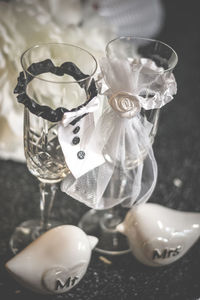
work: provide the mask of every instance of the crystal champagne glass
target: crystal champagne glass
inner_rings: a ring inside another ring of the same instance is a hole
[[[73,45],[61,43],[38,44],[24,52],[21,57],[21,63],[25,77],[29,83],[27,86],[27,95],[44,108],[44,113],[46,108],[55,110],[60,107],[70,110],[84,103],[88,99],[87,89],[95,72],[97,67],[97,63],[94,57],[87,51],[79,47]],[[10,240],[10,245],[13,253],[16,253],[27,245],[45,231],[59,224],[59,222],[48,219],[52,207],[58,183],[64,178],[69,171],[64,158],[61,147],[58,140],[58,126],[59,122],[52,122],[44,118],[25,107],[24,110],[24,147],[27,166],[31,174],[37,177],[39,181],[40,193],[40,212],[41,216],[40,220],[28,220],[17,226]],[[61,65],[66,62],[70,62],[74,64],[85,74],[83,79],[75,79],[70,75],[65,74],[62,76],[44,71],[41,75],[36,75],[31,72],[30,66],[46,60],[51,60],[56,67]]]
[[[124,208],[120,205],[117,205],[112,208],[107,210],[97,210],[91,209],[83,216],[78,225],[87,233],[98,237],[99,242],[95,250],[103,254],[116,255],[120,255],[130,252],[128,243],[125,237],[116,230],[116,226],[123,221],[125,215],[128,209]],[[166,76],[170,75],[177,63],[177,55],[173,49],[165,43],[158,41],[144,38],[128,37],[120,37],[109,42],[106,47],[106,55],[108,59],[117,58],[125,58],[131,61],[132,59],[140,57],[150,59],[155,63],[157,67],[162,67]],[[112,184],[108,184],[106,191],[102,197],[106,198],[116,197],[118,200],[126,187],[125,182],[121,180],[120,176],[113,179]],[[140,113],[144,116],[144,120],[147,120],[153,125],[149,136],[152,144],[157,132],[160,110],[161,109],[144,110],[143,108]],[[137,156],[132,164],[133,169],[137,167],[141,162],[141,155],[139,160]],[[144,160],[146,155],[142,155]],[[153,78],[149,78],[150,81]]]

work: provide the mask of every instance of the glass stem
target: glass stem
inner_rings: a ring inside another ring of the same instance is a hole
[[[119,205],[107,210],[106,210],[100,222],[101,226],[102,227],[104,231],[111,232],[116,231],[116,226],[120,224],[123,220],[122,215],[121,217],[120,210],[121,206]]]
[[[124,220],[124,216],[122,213],[121,205],[118,205],[114,207],[105,211],[100,221],[101,237],[102,241],[106,243],[108,247],[114,251],[122,246],[121,244],[124,239],[120,239],[119,237],[120,233],[117,230],[117,225],[118,225]],[[106,245],[102,244],[101,243],[100,248],[105,246]]]
[[[40,186],[40,209],[41,219],[40,221],[41,231],[44,232],[47,230],[48,230],[49,218],[50,213],[53,205],[55,196],[57,189],[57,185],[55,184],[51,184],[43,183],[41,182],[39,186]]]

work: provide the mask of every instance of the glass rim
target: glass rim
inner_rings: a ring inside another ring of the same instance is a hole
[[[164,70],[164,73],[170,71],[174,69],[178,62],[178,56],[175,50],[169,45],[159,40],[149,38],[133,36],[122,36],[115,38],[109,41],[107,44],[105,48],[105,51],[106,55],[107,55],[109,51],[108,49],[110,45],[111,44],[116,41],[119,40],[126,40],[124,39],[131,40],[137,40],[153,42],[155,43],[155,42],[163,45],[172,51],[172,52],[175,56],[175,59],[173,63],[172,62],[172,66]]]
[[[79,83],[83,82],[86,80],[90,78],[96,73],[98,66],[97,60],[96,59],[93,54],[92,54],[88,51],[76,45],[71,44],[67,43],[59,43],[53,42],[51,43],[39,43],[32,46],[27,49],[21,54],[20,61],[24,72],[27,73],[35,78],[46,82],[58,84],[62,84]],[[82,79],[75,81],[77,80],[63,81],[59,81],[49,80],[42,78],[39,77],[39,75],[35,75],[28,71],[24,64],[23,60],[26,54],[31,50],[35,48],[37,48],[41,46],[47,46],[50,45],[67,46],[78,49],[88,54],[93,59],[95,66],[95,67],[92,73],[86,77]]]

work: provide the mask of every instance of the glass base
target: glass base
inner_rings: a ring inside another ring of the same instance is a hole
[[[122,222],[124,218],[117,216],[112,213],[112,210],[108,210],[98,211],[91,209],[83,216],[78,225],[82,229],[89,235],[93,235],[99,239],[99,242],[94,250],[102,254],[111,255],[120,255],[129,253],[131,251],[126,237],[120,233],[116,230],[116,226]]]
[[[37,238],[43,233],[50,229],[55,227],[61,225],[61,223],[57,221],[51,220],[48,224],[48,228],[45,230],[42,229],[40,225],[40,220],[29,220],[22,223],[18,226],[16,228],[10,239],[10,248],[13,254],[16,254],[22,250]]]

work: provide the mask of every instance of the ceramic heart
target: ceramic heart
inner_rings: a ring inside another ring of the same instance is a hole
[[[143,264],[156,267],[166,265],[172,263],[182,257],[199,238],[200,236],[200,213],[182,212],[167,208],[157,204],[148,203],[136,206],[129,211],[126,216],[124,222],[118,225],[117,230],[126,235],[129,241],[130,247],[134,256]]]
[[[90,259],[92,249],[96,246],[98,239],[92,236],[88,236],[78,227],[70,225],[62,225],[64,226],[59,226],[48,231],[38,238],[22,251],[6,263],[6,268],[16,280],[27,288],[39,293],[46,294],[60,294],[68,291],[76,285],[83,277],[87,269]]]

